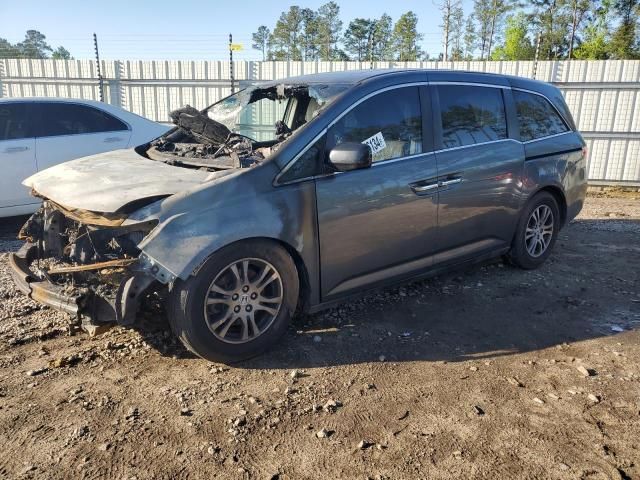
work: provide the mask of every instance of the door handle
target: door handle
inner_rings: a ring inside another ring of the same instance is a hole
[[[29,150],[29,147],[25,146],[21,146],[19,147],[9,147],[4,150],[4,153],[14,153],[23,152]]]
[[[430,183],[432,184],[420,185],[413,185],[411,186],[412,190],[416,193],[422,193],[437,189],[440,185],[437,183]]]
[[[442,187],[453,185],[460,183],[462,180],[462,178],[454,178],[449,180],[441,181],[439,182],[439,186]]]
[[[122,138],[118,137],[107,137],[106,139],[105,137],[104,143],[112,143],[117,142],[122,140]]]

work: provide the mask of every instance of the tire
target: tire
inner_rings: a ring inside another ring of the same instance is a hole
[[[556,241],[560,227],[560,214],[557,201],[551,193],[542,191],[531,198],[525,207],[519,220],[516,231],[508,257],[511,263],[523,269],[535,269],[544,263],[550,254]],[[540,219],[548,210],[552,218],[544,223],[545,227],[540,229],[533,228],[536,224],[536,219],[532,217],[537,210]],[[550,224],[552,228],[550,236],[543,233],[549,231],[546,226]],[[527,243],[528,237],[536,244],[535,248],[531,248],[531,243]],[[542,234],[542,239],[538,234]]]
[[[299,281],[295,264],[289,253],[275,242],[264,240],[249,240],[232,244],[214,253],[195,274],[185,281],[176,280],[170,295],[168,309],[169,322],[174,333],[190,351],[203,358],[215,362],[232,363],[244,360],[260,354],[277,342],[284,334],[297,306],[299,287]],[[279,277],[271,281],[273,273],[264,273],[270,266]],[[274,301],[279,295],[281,300],[277,309]],[[261,289],[259,285],[267,281]]]

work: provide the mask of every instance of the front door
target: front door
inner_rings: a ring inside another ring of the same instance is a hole
[[[40,203],[37,199],[31,196],[28,188],[20,184],[24,179],[36,173],[35,144],[29,111],[30,106],[29,102],[10,102],[8,103],[0,103],[0,167],[2,171],[0,178],[0,216],[4,216],[2,209]]]
[[[391,277],[402,277],[431,265],[430,255],[434,247],[437,224],[437,167],[432,148],[431,126],[429,121],[423,122],[423,110],[430,110],[426,87],[408,86],[381,92],[356,105],[337,121],[327,132],[327,153],[334,146],[343,142],[361,142],[369,144],[373,152],[373,164],[370,168],[335,174],[316,179],[316,186],[321,268],[322,300],[326,301],[364,286],[373,286]]]
[[[500,87],[468,85],[433,85],[435,112],[437,156],[439,181],[439,221],[438,252],[434,259],[435,264],[474,257],[481,253],[510,246],[515,231],[521,200],[519,183],[522,177],[524,165],[524,149],[522,144],[510,136],[506,113],[511,91]]]

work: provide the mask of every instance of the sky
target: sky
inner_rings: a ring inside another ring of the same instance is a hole
[[[48,43],[55,48],[61,45],[68,49],[75,58],[93,58],[92,33],[97,33],[101,59],[195,59],[228,60],[228,34],[233,33],[234,42],[243,44],[243,51],[234,53],[234,58],[240,60],[261,60],[261,53],[251,49],[251,33],[263,24],[272,29],[282,11],[294,5],[316,9],[328,0],[279,2],[263,0],[171,0],[111,0],[107,1],[85,0],[0,0],[0,37],[14,43],[22,40],[27,29],[35,29],[46,35]],[[442,50],[441,43],[440,14],[433,0],[338,0],[345,29],[351,19],[358,17],[375,18],[387,12],[395,21],[404,12],[411,10],[418,14],[418,31],[424,35],[423,48],[433,57]],[[462,0],[466,16],[472,7],[472,0]]]

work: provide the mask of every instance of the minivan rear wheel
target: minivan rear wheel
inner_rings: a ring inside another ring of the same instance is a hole
[[[510,252],[508,256],[512,263],[524,269],[533,269],[539,267],[549,256],[557,238],[560,225],[560,219],[559,208],[556,200],[552,194],[543,191],[537,194],[530,200],[525,208],[519,221]]]
[[[296,307],[299,287],[296,267],[290,255],[274,241],[250,240],[230,245],[213,254],[196,273],[186,281],[177,280],[172,289],[168,311],[170,324],[174,332],[188,349],[200,357],[213,361],[232,363],[258,355],[271,346],[284,334]]]

